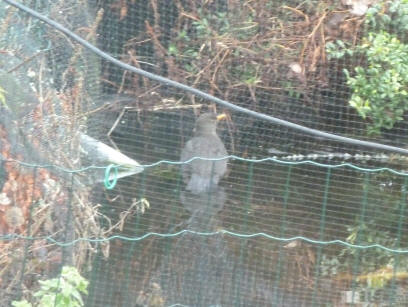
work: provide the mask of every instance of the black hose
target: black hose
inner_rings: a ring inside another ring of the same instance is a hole
[[[321,131],[303,126],[245,108],[233,104],[229,102],[213,96],[204,92],[186,85],[140,69],[125,63],[104,52],[60,24],[33,10],[13,0],[2,0],[5,2],[39,19],[65,34],[86,48],[110,62],[124,69],[164,84],[190,93],[223,106],[232,110],[247,114],[266,121],[272,123],[285,126],[315,136],[320,137],[348,144],[351,144],[369,148],[402,154],[408,154],[408,150],[403,148],[382,144],[345,137]]]

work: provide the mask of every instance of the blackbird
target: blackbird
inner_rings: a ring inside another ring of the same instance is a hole
[[[188,141],[181,153],[181,161],[184,162],[194,157],[209,158],[220,158],[228,155],[226,148],[216,132],[217,121],[226,117],[225,114],[217,115],[213,113],[205,113],[198,118],[195,124],[194,134],[193,138]],[[199,194],[210,190],[218,185],[219,181],[225,174],[227,170],[227,159],[215,161],[196,159],[188,163],[182,165],[182,172],[183,180],[186,185],[186,190],[194,194]]]

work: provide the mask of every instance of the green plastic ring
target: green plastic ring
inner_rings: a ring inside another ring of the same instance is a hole
[[[118,166],[111,164],[106,167],[105,172],[104,182],[105,188],[109,190],[113,189],[116,185],[118,178]],[[112,180],[110,182],[109,178],[111,173],[112,167],[114,170],[114,176]]]

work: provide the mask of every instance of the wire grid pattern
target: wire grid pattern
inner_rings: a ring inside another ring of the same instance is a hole
[[[391,306],[405,305],[406,260],[400,250],[406,250],[406,180],[403,173],[365,172],[357,169],[271,161],[251,162],[280,152],[291,153],[329,152],[358,153],[368,150],[325,140],[228,110],[229,119],[218,126],[218,133],[230,153],[242,158],[229,160],[229,175],[211,194],[193,195],[185,191],[179,165],[164,163],[145,168],[140,174],[120,179],[113,190],[103,190],[103,183],[88,183],[89,172],[68,173],[54,168],[42,168],[37,165],[50,164],[74,171],[94,163],[81,158],[77,133],[87,133],[145,165],[162,160],[177,161],[184,143],[191,137],[197,112],[214,109],[206,101],[123,70],[86,50],[51,28],[1,3],[0,17],[5,21],[1,33],[2,54],[0,84],[7,92],[0,123],[2,162],[1,227],[4,271],[2,277],[2,305],[22,296],[29,298],[39,279],[54,278],[62,264],[76,264],[90,282],[86,306],[300,306],[339,305],[353,298],[355,302],[373,302]],[[25,3],[70,29],[124,62],[187,84],[239,105],[323,131],[367,139],[365,122],[348,104],[350,92],[341,69],[358,65],[364,61],[357,57],[324,62],[322,39],[309,34],[318,32],[345,40],[364,31],[364,17],[340,20],[338,33],[332,30],[330,14],[323,13],[316,0],[305,3],[289,1],[284,5],[266,1],[241,6],[238,1],[216,1],[198,5],[195,1],[153,1],[91,1],[87,2],[65,1]],[[372,140],[402,147],[406,144],[406,128],[402,122]],[[389,160],[385,164],[376,161],[363,164],[365,168],[390,166],[400,170],[399,160]],[[339,9],[334,2],[324,8],[330,12]],[[359,248],[374,244],[391,249]],[[337,243],[323,244],[333,240],[355,244],[351,246]],[[303,73],[297,73],[294,64],[303,65]],[[10,159],[16,159],[30,164],[10,163]],[[259,232],[269,236],[245,237]],[[67,245],[52,244],[50,237]],[[150,233],[176,236],[143,236]]]

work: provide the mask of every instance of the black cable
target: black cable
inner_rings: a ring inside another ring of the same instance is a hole
[[[216,103],[232,110],[247,114],[252,116],[278,125],[282,125],[312,135],[325,138],[344,143],[356,145],[365,147],[408,155],[408,150],[398,147],[345,137],[321,131],[303,126],[280,119],[261,113],[238,106],[226,101],[189,86],[143,70],[130,65],[123,62],[102,51],[71,31],[67,29],[60,24],[33,10],[13,0],[2,0],[5,2],[39,19],[67,35],[80,44],[106,60],[124,69],[135,73],[169,86],[180,89],[205,99]]]

